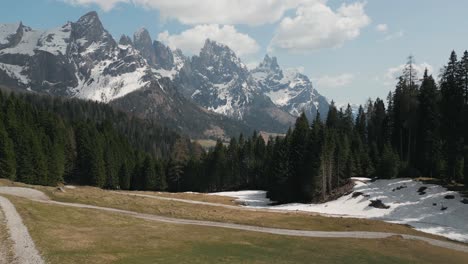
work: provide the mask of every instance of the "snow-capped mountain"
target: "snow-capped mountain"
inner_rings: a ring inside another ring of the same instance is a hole
[[[35,30],[20,23],[0,25],[0,86],[16,90],[42,93],[58,96],[72,97],[110,103],[125,111],[141,117],[163,122],[167,126],[175,128],[193,136],[214,136],[221,137],[250,131],[245,124],[209,112],[179,94],[172,82],[164,81],[162,77],[174,78],[178,70],[183,66],[185,59],[179,50],[173,52],[159,42],[152,43],[146,30],[141,30],[136,33],[133,42],[128,36],[122,36],[118,44],[104,28],[96,12],[89,12],[75,22],[68,22],[64,26],[50,30]],[[147,51],[146,57],[142,55]]]
[[[179,50],[172,50],[161,42],[153,41],[148,31],[142,27],[133,35],[133,39],[125,35],[121,36],[118,44],[103,26],[96,12],[89,12],[74,22],[69,22],[62,26],[51,30],[35,30],[20,23],[12,24],[0,24],[0,86],[19,90],[92,100],[112,104],[127,112],[146,118],[157,120],[194,136],[226,136],[250,131],[254,129],[269,132],[284,133],[294,122],[295,118],[303,109],[311,116],[329,105],[312,87],[310,80],[305,75],[290,71],[282,71],[274,58],[266,57],[264,62],[252,73],[229,47],[213,41],[207,40],[199,55],[188,58]]]
[[[205,108],[213,112],[245,121],[249,125],[258,129],[274,131],[285,131],[294,121],[293,116],[275,106],[268,97],[265,96],[262,91],[258,89],[257,85],[249,71],[233,51],[229,47],[211,40],[207,40],[199,55],[191,57],[191,60],[186,62],[175,79],[176,84],[187,98],[190,98]]]
[[[306,75],[302,74],[296,69],[288,69],[283,71],[278,64],[276,57],[269,57],[267,54],[259,66],[251,71],[253,78],[262,92],[272,100],[277,106],[295,116],[299,116],[304,111],[309,119],[314,118],[318,111],[323,116],[327,114],[329,105],[327,99],[321,95],[314,89],[311,81]]]
[[[90,12],[82,17],[75,23],[69,22],[63,26],[52,30],[35,30],[21,24],[1,25],[0,35],[2,46],[0,50],[0,66],[2,78],[2,82],[24,89],[58,95],[108,102],[148,85],[152,77],[146,73],[152,70],[137,51],[130,46],[118,45],[111,36],[103,27],[96,13]]]

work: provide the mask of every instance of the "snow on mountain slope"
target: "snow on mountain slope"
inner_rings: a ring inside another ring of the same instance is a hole
[[[263,62],[258,67],[251,71],[253,78],[257,83],[259,88],[278,106],[284,110],[295,116],[299,116],[304,111],[309,118],[315,117],[316,113],[319,112],[323,115],[327,114],[329,105],[325,97],[321,96],[313,87],[312,83],[306,75],[300,73],[297,69],[287,69],[283,71],[278,64],[275,57],[272,58],[266,55]]]
[[[251,99],[257,91],[255,86],[251,79],[247,68],[230,48],[222,44],[207,39],[201,51],[199,56],[193,56],[189,66],[182,68],[178,81],[181,85],[186,95],[210,111],[239,119],[243,119],[247,107],[251,103]]]
[[[0,26],[0,38],[3,44],[0,48],[0,73],[9,77],[9,82],[25,89],[44,92],[56,95],[63,95],[98,101],[107,102],[123,96],[147,85],[151,78],[150,67],[140,55],[138,51],[130,46],[119,46],[104,28],[95,12],[90,12],[81,17],[76,23],[69,22],[61,27],[49,30],[34,30],[21,24],[8,24]]]
[[[117,72],[114,74],[102,74],[113,70],[118,71],[120,67],[129,67],[129,65],[123,66],[123,62],[118,64],[119,58],[119,54],[126,52],[132,53],[131,48],[125,47],[119,47],[119,50],[114,51],[114,56],[113,58],[101,61],[96,64],[91,68],[89,76],[78,75],[77,78],[79,81],[77,86],[73,88],[76,97],[86,99],[97,101],[106,102],[122,97],[149,84],[150,80],[145,80],[145,76],[151,69],[143,63],[139,64],[133,62],[131,71],[127,71]]]
[[[372,182],[364,178],[356,178],[355,182],[354,193],[342,197],[336,200],[321,204],[301,204],[297,203],[269,206],[273,202],[266,198],[266,191],[246,191],[222,193],[212,193],[216,195],[223,195],[237,198],[249,207],[271,208],[277,210],[305,211],[325,214],[330,216],[366,218],[410,225],[420,231],[443,236],[468,243],[468,204],[462,203],[463,199],[459,193],[450,191],[440,185],[426,184],[408,179],[379,180]],[[369,206],[371,200],[380,200],[390,208],[382,209]]]
[[[9,43],[12,37],[16,34],[18,30],[21,25],[21,23],[16,23],[12,24],[0,24],[0,45],[5,45]]]

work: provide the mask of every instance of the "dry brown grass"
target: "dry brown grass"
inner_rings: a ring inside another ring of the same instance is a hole
[[[1,184],[31,187],[43,191],[51,198],[57,201],[95,205],[164,216],[189,219],[215,221],[269,227],[304,230],[327,231],[362,231],[385,232],[423,236],[443,240],[449,240],[445,238],[417,231],[408,226],[367,219],[332,217],[321,216],[315,213],[301,212],[293,212],[278,213],[259,210],[255,211],[226,208],[216,206],[192,204],[181,202],[163,200],[119,194],[93,187],[79,187],[62,192],[53,187],[36,186],[0,181]],[[202,194],[165,194],[150,192],[139,192],[152,195],[179,198],[192,196],[201,199]],[[206,195],[205,201],[214,202],[219,198]],[[222,202],[226,202],[225,197],[220,197]]]
[[[200,193],[176,193],[162,192],[140,191],[133,191],[125,193],[136,193],[155,196],[158,197],[173,198],[178,199],[198,201],[205,202],[221,204],[228,205],[239,205],[235,202],[236,198],[216,195],[211,195]]]
[[[14,256],[12,248],[12,241],[10,240],[4,216],[4,214],[0,207],[0,264],[5,264],[12,263],[14,258]]]
[[[362,239],[336,239],[298,238],[216,228],[169,224],[148,221],[106,212],[44,204],[14,197],[9,197],[17,208],[41,253],[49,263],[212,263],[466,263],[468,255],[461,253],[431,246],[422,242],[408,241],[395,237],[387,239],[368,240]]]
[[[326,217],[311,213],[299,212],[275,213],[277,212],[243,210],[226,208],[206,205],[190,204],[182,202],[161,200],[144,197],[138,197],[119,194],[93,187],[81,187],[74,189],[66,189],[66,192],[59,191],[55,188],[47,187],[38,187],[34,187],[43,191],[54,200],[65,202],[80,203],[127,210],[144,213],[180,218],[204,220],[253,225],[257,226],[320,231],[364,231],[387,232],[416,235],[446,240],[445,238],[417,231],[405,225],[387,223],[382,221],[352,218]]]

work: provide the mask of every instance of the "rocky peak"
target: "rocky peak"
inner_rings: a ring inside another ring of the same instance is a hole
[[[120,45],[131,46],[133,45],[133,43],[130,37],[124,34],[123,34],[120,39],[119,42]]]
[[[278,64],[277,59],[276,57],[271,57],[268,55],[266,55],[262,63],[260,63],[259,68],[268,69],[268,70],[276,72],[281,71],[281,70]]]
[[[201,50],[199,56],[194,57],[194,64],[200,64],[201,67],[207,69],[212,75],[223,76],[223,80],[234,74],[236,74],[240,76],[244,76],[248,75],[248,71],[246,67],[236,55],[234,51],[227,46],[218,42],[207,39],[204,46]]]
[[[148,62],[150,64],[154,66],[157,62],[155,51],[152,44],[152,40],[148,31],[146,28],[142,28],[135,32],[134,35],[133,39],[134,38],[133,42],[136,49],[139,50],[142,55]]]
[[[25,30],[27,30],[27,27],[23,26],[22,22],[18,22],[20,23],[8,24],[0,24],[0,49],[6,48],[9,47],[14,46],[19,43],[22,37]]]
[[[265,55],[265,56],[264,60],[260,63],[258,67],[251,72],[254,74],[261,74],[266,75],[265,78],[277,80],[281,80],[284,77],[283,72],[280,67],[277,61],[277,57],[270,57],[269,55]]]
[[[153,46],[156,58],[156,62],[157,66],[166,70],[171,70],[174,66],[174,56],[172,50],[168,47],[162,43],[158,41],[153,41]]]
[[[79,42],[80,46],[85,49],[89,47],[93,43],[99,43],[104,44],[104,46],[112,47],[116,45],[115,41],[112,37],[104,28],[99,18],[97,13],[94,11],[92,11],[79,18],[78,22],[75,22],[73,26],[75,39]]]

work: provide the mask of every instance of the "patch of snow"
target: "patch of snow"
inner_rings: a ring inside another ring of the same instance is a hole
[[[34,51],[36,48],[39,40],[44,32],[45,31],[35,30],[31,30],[27,28],[24,28],[24,31],[23,36],[21,40],[16,46],[4,49],[0,51],[0,54],[14,54],[35,55]]]
[[[9,37],[17,33],[17,31],[20,25],[20,23],[16,23],[12,24],[0,24],[0,45],[7,44],[9,43]]]
[[[417,230],[450,238],[459,241],[468,242],[468,205],[461,203],[462,197],[458,192],[449,191],[440,185],[427,184],[409,179],[378,180],[371,183],[368,178],[355,178],[354,192],[360,192],[369,197],[361,195],[353,198],[351,193],[336,200],[321,204],[303,204],[297,203],[269,206],[271,202],[266,196],[266,191],[248,191],[215,193],[213,194],[236,197],[249,207],[266,208],[278,210],[283,210],[315,212],[331,216],[375,219],[394,223],[407,224],[412,226]],[[368,206],[371,200],[380,199],[385,205],[391,206],[389,209],[381,209]],[[423,186],[427,187],[424,194],[420,195],[417,190]],[[455,199],[445,199],[445,195],[453,195]]]
[[[80,81],[77,87],[75,87],[76,97],[95,101],[106,102],[106,103],[118,98],[125,96],[127,94],[146,86],[149,82],[142,81],[142,77],[145,75],[146,67],[137,68],[135,72],[125,73],[117,76],[105,75],[103,74],[104,70],[112,61],[101,61],[101,62],[92,69],[90,77],[86,80],[77,76]]]
[[[237,198],[236,201],[238,201],[247,206],[256,207],[258,207],[267,206],[273,202],[270,199],[266,198],[266,191],[256,190],[247,190],[243,191],[221,192],[214,193],[210,193],[209,195],[213,195],[224,196],[230,197]]]
[[[38,50],[45,51],[55,55],[64,55],[66,54],[69,41],[70,41],[72,28],[71,27],[71,23],[69,23],[64,26],[44,32],[38,41]]]
[[[3,71],[10,77],[17,80],[20,84],[22,84],[26,85],[30,83],[30,80],[28,76],[22,74],[22,73],[24,69],[23,67],[16,65],[1,63],[0,64],[0,70]]]
[[[172,80],[173,80],[178,72],[176,69],[167,70],[160,68],[162,69],[152,69],[152,72],[156,74],[160,77],[162,78],[166,77]]]

